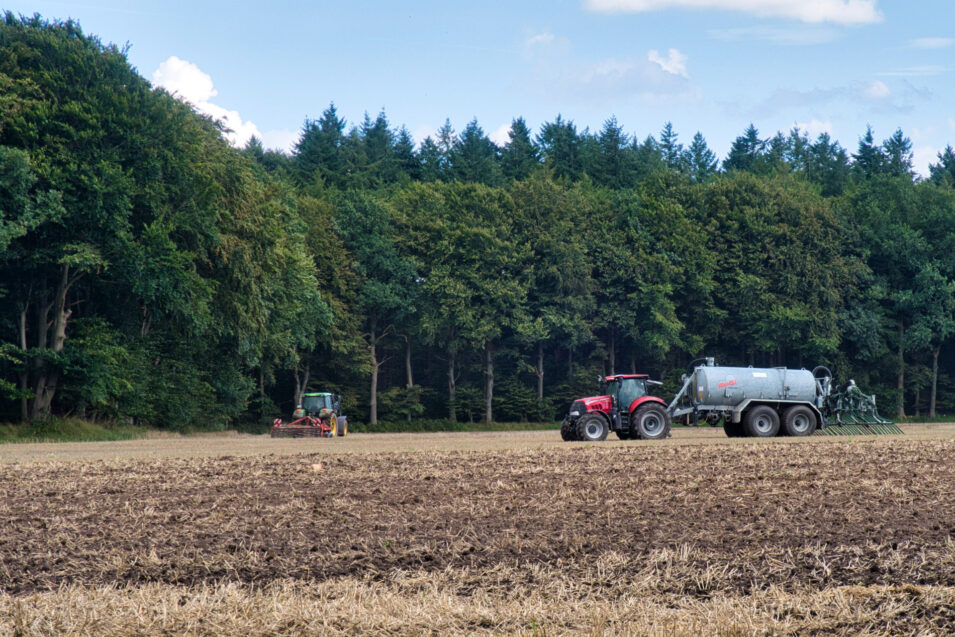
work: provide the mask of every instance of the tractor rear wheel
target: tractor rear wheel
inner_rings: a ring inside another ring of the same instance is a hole
[[[787,435],[796,437],[809,436],[814,432],[817,426],[817,420],[815,415],[807,406],[797,405],[790,408],[785,412],[783,420],[783,429]]]
[[[778,434],[780,427],[780,422],[778,413],[770,407],[765,405],[760,405],[748,410],[744,418],[744,431],[747,436],[756,437],[773,437]]]
[[[670,420],[664,406],[651,401],[640,406],[631,415],[631,437],[647,440],[665,439],[670,433]]]
[[[601,416],[596,414],[586,414],[577,421],[577,433],[578,439],[582,441],[593,442],[601,441],[605,440],[609,432],[608,422]]]
[[[575,423],[571,423],[569,419],[565,419],[562,424],[561,429],[561,436],[563,441],[577,441],[578,439]]]

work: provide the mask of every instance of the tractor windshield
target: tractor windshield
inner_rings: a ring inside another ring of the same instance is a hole
[[[303,396],[303,407],[307,412],[316,413],[323,409],[331,409],[331,396],[326,394],[327,395],[319,395]]]
[[[647,395],[646,388],[645,379],[639,378],[622,378],[610,382],[608,389],[610,395],[617,395],[618,405],[621,410],[626,410],[634,400]]]

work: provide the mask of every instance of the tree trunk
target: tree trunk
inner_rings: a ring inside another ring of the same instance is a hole
[[[928,417],[932,419],[936,417],[937,380],[938,378],[938,361],[941,345],[937,345],[933,350],[932,377]]]
[[[901,419],[905,418],[904,399],[905,374],[904,351],[904,324],[901,318],[898,322],[898,374],[897,378],[898,404],[897,417]]]
[[[489,341],[486,345],[485,371],[486,375],[485,406],[485,414],[484,421],[487,423],[493,423],[493,413],[492,409],[493,405],[494,369],[493,362],[493,357],[492,346]]]
[[[412,356],[410,336],[405,335],[404,338],[406,342],[405,355],[406,386],[406,388],[411,389],[414,384],[412,370]]]
[[[456,392],[455,355],[455,351],[449,351],[448,368],[447,372],[449,404],[449,418],[452,422],[456,422]]]
[[[303,397],[310,379],[310,362],[306,357],[304,373],[300,376],[297,367],[294,373],[295,383],[295,391],[293,397],[293,403],[296,409],[302,404]]]
[[[21,393],[20,400],[20,422],[27,422],[29,415],[29,407],[27,395],[29,380],[29,370],[25,367],[19,374],[19,388]],[[22,306],[19,318],[19,343],[21,351],[25,354],[27,349],[27,338],[26,327],[29,304]],[[23,365],[26,366],[27,363],[24,357]]]
[[[378,376],[381,363],[378,361],[376,351],[376,321],[373,314],[370,320],[369,339],[369,347],[372,369],[370,385],[370,404],[369,421],[372,425],[377,424],[378,420],[377,415],[377,398]]]
[[[539,403],[543,401],[544,377],[544,368],[543,364],[544,362],[543,343],[539,342],[537,346],[537,364],[535,372],[537,377],[537,397]]]
[[[76,279],[71,280],[69,274],[69,265],[64,264],[61,271],[61,275],[53,302],[47,309],[45,315],[41,319],[43,326],[43,341],[46,346],[46,317],[51,308],[54,313],[52,332],[53,340],[51,350],[56,353],[62,352],[65,346],[66,330],[72,310],[68,309],[66,301],[69,289]],[[57,389],[59,374],[58,369],[51,369],[45,362],[41,360],[36,386],[32,414],[33,419],[50,416],[51,405]]]
[[[265,414],[264,409],[265,389],[264,371],[260,364],[258,379],[258,390],[259,394],[258,401],[258,414],[261,419]]]
[[[610,331],[609,363],[610,371],[610,375],[616,374],[616,346],[615,329],[611,326]]]

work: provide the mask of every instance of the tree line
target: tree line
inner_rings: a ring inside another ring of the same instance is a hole
[[[705,353],[726,364],[808,366],[823,364],[877,393],[894,414],[933,414],[953,407],[955,299],[955,151],[947,147],[924,180],[913,171],[911,143],[900,130],[881,142],[867,128],[853,153],[823,133],[814,139],[798,129],[766,138],[751,124],[720,161],[698,131],[685,146],[669,123],[655,136],[636,137],[611,116],[595,133],[559,116],[534,131],[516,117],[503,147],[492,142],[475,119],[457,133],[449,122],[420,144],[380,113],[350,127],[331,104],[317,120],[306,120],[293,153],[266,150],[257,138],[237,150],[224,141],[221,126],[145,80],[129,64],[123,50],[85,34],[76,24],[7,15],[0,24],[0,420],[31,420],[66,414],[178,429],[286,416],[305,390],[340,391],[355,419],[546,420],[556,418],[574,396],[593,394],[596,374],[646,371],[674,388],[687,362]]]

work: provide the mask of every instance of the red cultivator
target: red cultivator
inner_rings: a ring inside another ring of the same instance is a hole
[[[309,437],[332,437],[336,434],[330,423],[319,418],[310,416],[305,416],[286,424],[281,418],[274,419],[270,437],[290,437],[294,438]]]

